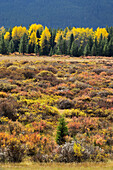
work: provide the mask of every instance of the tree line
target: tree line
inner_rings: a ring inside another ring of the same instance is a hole
[[[24,54],[27,53],[29,54],[34,53],[40,55],[49,55],[51,56],[56,54],[59,55],[68,55],[76,57],[83,56],[81,55],[88,56],[113,56],[113,27],[110,27],[106,26],[106,28],[97,28],[95,31],[91,28],[76,28],[66,27],[64,30],[59,28],[57,29],[44,27],[40,24],[33,24],[31,25],[30,25],[28,31],[26,27],[18,26],[16,26],[12,28],[6,29],[3,27],[0,28],[0,53],[3,54],[8,54],[12,53],[17,52]]]

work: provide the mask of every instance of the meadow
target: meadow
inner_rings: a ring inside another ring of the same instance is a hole
[[[42,169],[45,165],[47,169],[73,169],[92,169],[97,167],[99,169],[112,169],[113,165],[112,161],[113,157],[113,66],[113,61],[112,57],[103,57],[99,56],[95,57],[91,56],[83,57],[74,57],[55,55],[51,57],[43,56],[39,57],[35,56],[28,56],[16,55],[2,56],[1,54],[0,59],[0,135],[0,156],[1,166],[2,169],[31,169]],[[68,134],[65,138],[65,143],[59,146],[56,141],[56,137],[59,120],[62,116],[64,116],[68,130]],[[67,162],[75,162],[77,163],[65,164]],[[22,162],[20,163],[12,164],[11,162]],[[30,160],[26,163],[24,163],[25,160]]]
[[[15,170],[32,170],[30,169],[39,170],[44,170],[42,169],[49,170],[54,170],[52,169],[57,170],[112,170],[113,168],[113,162],[108,162],[110,163],[78,163],[80,164],[76,163],[67,164],[61,163],[52,163],[54,164],[48,163],[44,164],[43,162],[42,164],[36,163],[27,163],[11,164],[11,163],[6,165],[2,164],[0,164],[1,168],[0,170],[12,170],[10,169]]]

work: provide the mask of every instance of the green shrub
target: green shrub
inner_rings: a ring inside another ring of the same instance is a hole
[[[56,139],[57,144],[62,145],[64,142],[65,144],[66,139],[65,141],[65,137],[68,135],[68,127],[67,129],[66,123],[64,119],[64,117],[63,117],[59,119],[59,124],[57,128],[57,132]]]

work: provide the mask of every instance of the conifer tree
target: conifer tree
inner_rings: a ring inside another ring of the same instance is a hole
[[[106,38],[104,43],[103,50],[103,56],[108,56],[109,52],[108,40]]]
[[[19,53],[23,53],[23,56],[25,52],[26,54],[27,50],[27,36],[24,32],[24,34],[21,39],[20,41],[19,48]]]
[[[36,34],[37,38],[38,50],[40,47],[39,43],[40,39],[40,33],[38,29]],[[35,45],[35,47],[36,47],[36,46]]]
[[[105,44],[103,50],[103,56],[109,56],[109,48],[107,44]]]
[[[73,42],[70,50],[70,54],[75,57],[76,56],[78,56],[78,47],[76,43],[75,42],[74,40]]]
[[[113,39],[112,37],[108,44],[108,55],[109,57],[113,56]]]
[[[51,38],[51,45],[53,49],[55,45],[56,44],[55,41],[56,33],[56,29],[53,28]]]
[[[13,53],[15,51],[14,47],[14,43],[12,39],[11,39],[9,43],[9,45],[8,49],[9,53]]]
[[[30,48],[31,44],[28,43],[27,46],[27,53],[30,54]]]
[[[97,48],[98,47],[98,43],[97,38],[96,36],[94,43],[95,43],[95,47]]]
[[[36,43],[35,46],[34,51],[37,56],[38,53],[38,45]]]
[[[62,54],[65,54],[66,56],[67,52],[67,44],[65,38],[62,42]]]
[[[40,38],[40,34],[39,30],[37,30],[36,35],[37,38]]]
[[[63,54],[62,50],[63,52],[63,40],[62,35],[61,35],[58,40],[57,45],[57,53],[58,55]]]
[[[53,55],[53,51],[52,47],[51,47],[49,55],[52,56]]]
[[[66,123],[64,117],[61,117],[59,120],[59,124],[57,128],[57,132],[56,139],[57,144],[61,145],[65,143],[66,139],[65,141],[65,138],[68,134],[68,129],[66,125]]]
[[[78,49],[78,56],[82,56],[83,54],[83,46],[80,46]]]
[[[68,47],[67,51],[68,55],[70,54],[70,50],[73,42],[74,40],[74,38],[73,34],[71,34],[68,45]]]
[[[95,43],[94,43],[91,50],[91,54],[92,56],[96,56],[97,54]]]
[[[8,30],[9,34],[10,32],[10,37],[9,42],[12,38],[12,30],[11,26]]]
[[[86,56],[90,55],[90,49],[89,44],[86,44],[85,48],[84,49],[84,55]]]
[[[56,51],[56,53],[57,55],[61,55],[62,54],[59,46],[58,47]]]
[[[88,40],[88,44],[90,51],[90,53],[93,45],[93,40],[91,36],[90,36]]]
[[[0,53],[3,54],[7,54],[8,50],[6,46],[5,40],[4,39],[4,35],[2,34],[0,42]]]
[[[104,41],[105,41],[103,38],[102,34],[101,33],[99,40],[97,54],[98,52],[98,55],[102,56],[103,54]]]
[[[43,43],[43,47],[41,51],[42,55],[48,55],[49,53],[49,42],[47,41],[47,37],[45,35]]]

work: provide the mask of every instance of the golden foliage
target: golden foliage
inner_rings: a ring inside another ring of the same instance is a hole
[[[64,32],[59,30],[56,35],[55,40],[56,44],[57,43],[60,37],[60,36],[64,37]]]
[[[49,30],[46,26],[45,28],[46,29],[42,32],[40,40],[40,46],[42,50],[43,48],[45,38],[47,38],[48,43],[51,37],[51,35]]]
[[[20,40],[24,33],[28,34],[27,33],[27,31],[26,27],[18,26],[20,27],[15,26],[12,31],[12,38],[15,40]]]
[[[4,36],[5,41],[6,40],[9,40],[10,38],[10,33],[8,32],[6,32]]]
[[[28,32],[30,36],[31,35],[33,31],[34,32],[36,33],[38,29],[40,33],[41,32],[43,31],[43,26],[40,24],[36,25],[38,24],[32,24],[30,27]]]
[[[102,38],[107,38],[109,34],[108,33],[106,29],[107,28],[99,28],[99,26],[95,32],[95,35],[97,38],[98,41],[101,35],[104,37]]]
[[[36,32],[33,31],[30,36],[29,44],[37,44],[37,39]]]

